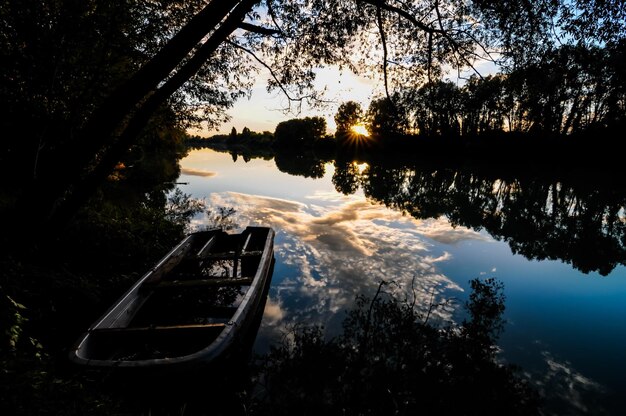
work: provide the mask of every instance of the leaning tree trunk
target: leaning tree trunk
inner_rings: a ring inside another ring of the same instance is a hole
[[[114,135],[116,127],[111,124],[115,122],[121,123],[123,119],[110,120],[106,127],[110,129],[108,133],[110,137],[100,137],[107,142],[112,142],[107,148],[98,152],[96,161],[85,168],[77,180],[72,183],[69,188],[53,205],[46,222],[51,226],[56,228],[66,223],[88,200],[100,184],[104,182],[116,165],[135,142],[155,111],[177,90],[194,75],[228,37],[238,28],[245,16],[259,0],[242,0],[227,16],[189,60],[178,69],[162,86],[155,90],[139,105],[135,104],[126,111],[133,113],[125,122],[120,134]],[[173,60],[162,60],[166,66],[173,64]],[[164,70],[159,66],[155,70],[163,74]],[[132,99],[136,100],[141,99],[136,92]],[[177,55],[181,60],[186,56]],[[120,114],[114,114],[119,117],[125,117]],[[151,72],[151,79],[156,80]],[[153,64],[151,60],[146,66]]]
[[[16,216],[21,219],[14,221],[16,235],[34,234],[23,229],[28,228],[40,234],[47,234],[44,240],[53,235],[65,225],[89,199],[131,147],[136,143],[139,136],[153,114],[172,94],[194,75],[216,50],[237,28],[259,0],[213,0],[197,14],[153,57],[97,108],[79,132],[75,147],[66,150],[77,164],[62,173],[43,175],[35,180],[30,189],[18,201]],[[190,52],[208,36],[207,40],[190,56]]]
[[[222,21],[241,0],[213,0],[202,10],[197,14],[152,58],[105,100],[103,104],[95,111],[79,134],[80,156],[86,156],[88,161],[105,145],[109,144],[113,133],[140,101],[156,89],[161,82],[168,77],[171,73],[202,39]]]

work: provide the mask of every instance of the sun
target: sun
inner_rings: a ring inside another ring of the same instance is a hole
[[[359,125],[355,125],[351,127],[351,129],[353,132],[363,136],[369,136],[369,133],[364,125],[360,124]]]

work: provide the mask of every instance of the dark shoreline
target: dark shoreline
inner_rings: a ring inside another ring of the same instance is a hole
[[[354,161],[397,168],[404,167],[415,167],[437,169],[468,169],[486,176],[497,177],[501,179],[514,177],[554,179],[568,181],[592,183],[603,188],[617,188],[626,191],[626,176],[622,174],[626,144],[620,143],[615,135],[607,135],[598,139],[590,147],[591,136],[548,138],[531,138],[526,135],[502,134],[472,139],[462,138],[426,138],[416,137],[392,139],[384,145],[363,141],[355,146],[339,146],[334,139],[327,138],[317,141],[312,147],[282,149],[267,143],[231,143],[208,139],[187,142],[189,148],[209,148],[218,152],[231,153],[234,158],[241,157],[245,160],[257,158],[270,160],[278,156],[296,157],[324,162],[336,161],[341,162]]]

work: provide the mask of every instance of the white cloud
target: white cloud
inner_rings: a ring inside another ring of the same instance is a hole
[[[481,235],[471,230],[451,227],[445,219],[420,221],[360,198],[340,198],[327,207],[311,206],[293,201],[236,193],[211,194],[209,201],[210,205],[236,206],[239,223],[243,226],[251,223],[271,225],[277,232],[275,255],[280,263],[287,267],[281,282],[274,287],[274,302],[281,305],[281,320],[325,323],[334,316],[351,307],[357,294],[373,296],[380,280],[398,283],[389,290],[414,290],[418,298],[416,304],[427,308],[433,292],[436,302],[449,295],[448,291],[461,291],[460,287],[439,271],[437,266],[451,259],[450,253],[435,246],[429,239],[451,244],[468,239],[485,239]],[[448,317],[450,311],[438,310],[441,319]]]
[[[208,177],[212,177],[217,175],[217,173],[212,171],[208,171],[200,169],[188,168],[182,168],[180,173],[193,176]]]
[[[469,240],[488,241],[492,241],[491,239],[475,231],[468,228],[458,226],[453,228],[445,218],[439,218],[437,219],[429,219],[421,221],[419,223],[418,229],[419,233],[441,243],[448,244],[455,244],[461,241]]]
[[[274,326],[280,323],[283,319],[285,315],[279,302],[268,296],[265,307],[263,317],[264,323],[267,325],[272,325]]]
[[[577,415],[596,414],[607,414],[602,403],[607,392],[605,387],[599,383],[585,376],[576,370],[570,362],[558,360],[547,351],[541,352],[547,369],[540,377],[534,381],[543,397],[547,398],[549,405],[558,407],[563,414]]]

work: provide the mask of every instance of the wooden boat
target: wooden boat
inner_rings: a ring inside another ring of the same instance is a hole
[[[79,339],[69,358],[77,364],[96,367],[184,369],[214,362],[224,356],[244,337],[261,311],[259,306],[263,304],[273,260],[273,230],[265,227],[247,227],[241,234],[230,234],[218,229],[190,234],[129,290]]]

